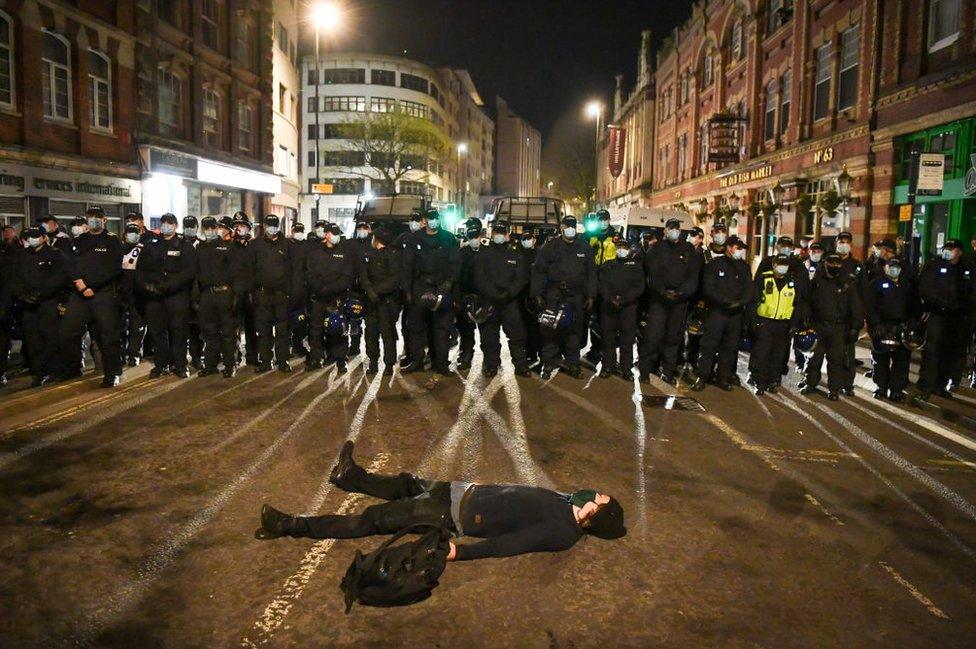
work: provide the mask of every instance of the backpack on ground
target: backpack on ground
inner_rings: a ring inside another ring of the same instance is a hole
[[[358,550],[340,585],[345,597],[345,613],[349,613],[354,602],[367,606],[384,607],[403,606],[422,601],[430,596],[446,566],[449,549],[448,541],[452,535],[445,526],[414,525],[399,532],[367,555]],[[416,540],[392,545],[408,533],[422,534]]]

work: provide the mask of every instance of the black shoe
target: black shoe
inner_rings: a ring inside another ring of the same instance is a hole
[[[172,372],[174,376],[180,378],[185,379],[190,377],[190,371],[185,367],[183,368],[176,369]]]
[[[639,373],[638,375],[638,379],[639,383],[646,384],[649,382],[649,374],[645,373]]]
[[[828,392],[827,399],[830,401],[839,401],[839,397],[837,393],[833,392]]]
[[[5,374],[1,373],[0,374],[0,387],[6,386],[8,382],[8,380]]]
[[[934,395],[947,399],[953,399],[954,395],[950,392],[944,388],[934,391]]]
[[[612,376],[615,372],[615,368],[607,366],[602,366],[599,374],[599,378],[608,378]]]
[[[662,372],[659,376],[660,380],[672,386],[676,385],[676,380],[672,375]]]
[[[543,365],[540,369],[539,374],[541,380],[547,380],[551,379],[553,375],[553,371],[550,367]]]
[[[255,538],[259,540],[269,540],[292,534],[295,529],[295,517],[286,514],[264,503],[261,512],[261,527],[255,531]]]
[[[767,392],[771,394],[777,394],[780,385],[775,383],[770,385],[767,388]]]
[[[634,376],[633,373],[633,368],[626,368],[620,367],[617,371],[616,375],[620,378],[626,381],[631,382]]]
[[[289,363],[281,363],[276,366],[277,371],[287,374],[293,373],[293,370]]]
[[[441,367],[432,367],[433,371],[438,374],[445,377],[450,377],[455,375],[453,373],[448,366],[443,366]]]
[[[691,386],[691,390],[699,392],[705,389],[707,382],[704,378],[699,376],[694,382]]]
[[[314,360],[316,361],[306,361],[305,367],[306,371],[318,370],[322,368],[322,364],[321,361]]]
[[[398,363],[401,368],[405,368],[413,364],[411,360],[408,356],[404,356],[399,359]]]
[[[356,357],[361,353],[359,349],[350,349],[347,355],[348,360]]]
[[[456,365],[458,370],[461,371],[470,369],[471,365],[471,359],[465,358],[459,358]]]
[[[715,386],[724,391],[729,392],[733,391],[733,386],[729,382],[725,381],[716,381]]]
[[[524,377],[531,377],[531,370],[526,366],[522,366],[514,368],[514,372],[517,376]]]
[[[866,371],[864,375],[867,378],[873,378],[873,369],[870,369]]]
[[[205,367],[196,374],[201,378],[212,375],[219,373],[218,372],[217,368]]]
[[[565,368],[564,370],[567,375],[575,379],[582,379],[582,368],[578,365],[572,365]]]
[[[855,395],[853,388],[844,388],[840,390],[840,395],[841,393],[843,396],[852,397]]]
[[[888,399],[893,402],[898,403],[902,403],[906,401],[906,394],[902,391],[894,391],[889,394]]]
[[[48,383],[52,382],[52,377],[49,375],[45,375],[41,376],[36,376],[32,379],[31,383],[31,387],[40,387]]]
[[[225,368],[222,372],[222,376],[226,379],[233,378],[236,374],[236,367]]]
[[[203,359],[199,357],[194,357],[191,362],[194,369],[201,370],[204,368],[204,363]]]
[[[800,389],[800,394],[807,395],[808,395],[812,394],[816,392],[816,387],[812,386],[805,386]]]
[[[127,367],[134,367],[139,366],[141,358],[133,356],[129,356],[126,361]]]
[[[104,377],[100,385],[101,388],[113,388],[119,385],[121,381],[121,377],[118,375],[110,375]]]
[[[378,373],[378,363],[374,361],[371,361],[366,371],[366,375],[374,375]]]
[[[340,361],[336,360],[337,375],[344,375],[347,371],[347,366],[345,361]]]
[[[152,379],[161,377],[167,375],[170,371],[168,367],[162,366],[155,366],[149,373],[149,378]]]
[[[394,368],[392,366],[388,366],[384,369],[383,374],[383,376],[393,376],[394,372]]]
[[[764,387],[762,386],[756,386],[755,389],[755,395],[758,396],[762,396],[764,395],[766,391]]]
[[[352,440],[347,440],[341,448],[337,462],[330,472],[329,478],[329,482],[338,486],[340,481],[349,476],[349,473],[358,467],[353,457],[354,443]]]
[[[873,394],[873,398],[877,400],[881,400],[885,399],[885,390],[881,389],[876,389]]]
[[[756,382],[754,378],[750,375],[747,379],[747,384],[751,386],[756,386]]]
[[[482,373],[485,378],[494,378],[498,372],[498,368],[488,367],[487,366],[482,369]]]
[[[411,363],[401,369],[401,374],[410,374],[422,372],[424,371],[423,363],[420,362],[416,363]]]
[[[254,370],[256,374],[260,374],[265,373],[271,370],[271,365],[262,363],[257,366]]]

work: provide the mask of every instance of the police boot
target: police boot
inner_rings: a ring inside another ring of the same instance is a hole
[[[699,392],[705,389],[707,382],[705,377],[697,376],[691,386],[691,390]]]
[[[883,389],[880,388],[875,390],[873,394],[873,398],[877,400],[881,400],[885,399],[886,393],[887,392]]]
[[[553,374],[553,370],[550,366],[546,365],[541,365],[539,373],[541,380],[548,380],[552,378]]]
[[[498,372],[498,368],[492,367],[487,367],[487,366],[482,369],[482,373],[484,377],[490,379],[495,377]]]
[[[367,375],[374,375],[378,373],[378,364],[376,360],[371,360],[366,371]]]
[[[217,368],[209,367],[205,367],[198,372],[198,377],[202,377],[201,378],[215,374],[218,372]]]
[[[564,369],[565,373],[574,379],[578,379],[582,378],[582,368],[578,365],[570,365]]]
[[[261,527],[256,530],[254,534],[255,538],[259,540],[268,540],[278,538],[284,536],[299,536],[301,533],[299,519],[296,517],[288,515],[264,503],[261,512]]]
[[[254,370],[256,374],[266,373],[272,369],[270,363],[261,363]]]
[[[343,445],[340,451],[338,461],[332,469],[329,476],[329,482],[337,486],[342,487],[340,483],[351,475],[351,473],[357,470],[362,471],[353,458],[354,444],[353,440],[347,440]]]
[[[829,393],[828,391],[827,399],[831,401],[839,401],[839,397],[838,393],[831,391]]]
[[[101,388],[113,388],[119,385],[121,378],[119,375],[106,375],[103,379],[100,385]]]
[[[222,376],[226,379],[233,378],[236,374],[236,366],[231,366],[225,368],[222,372]]]
[[[149,378],[152,379],[161,377],[169,373],[169,368],[165,366],[155,366],[149,373]]]
[[[293,373],[292,367],[286,362],[282,363],[279,363],[276,367],[277,370],[282,373]]]
[[[401,374],[410,374],[422,372],[424,371],[424,364],[421,362],[412,362],[405,366],[401,366]]]
[[[612,376],[615,372],[615,368],[605,363],[601,367],[599,375],[600,378],[608,378]]]
[[[472,360],[472,356],[463,355],[465,356],[459,356],[457,363],[457,367],[458,371],[470,369]]]

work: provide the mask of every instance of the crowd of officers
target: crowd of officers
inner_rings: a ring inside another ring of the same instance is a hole
[[[505,332],[515,374],[549,377],[558,369],[577,379],[582,375],[581,351],[590,337],[588,359],[603,377],[646,380],[652,374],[673,385],[682,374],[695,391],[712,384],[727,391],[739,383],[736,369],[740,350],[749,348],[749,382],[758,394],[778,390],[797,333],[809,344],[795,344],[795,364],[805,372],[804,393],[816,390],[826,358],[828,399],[852,394],[856,364],[854,346],[865,327],[872,344],[877,399],[903,400],[908,386],[911,349],[901,341],[925,331],[917,389],[922,397],[946,394],[963,379],[976,321],[976,267],[960,241],[950,240],[917,273],[892,240],[877,241],[866,263],[851,256],[851,233],[841,232],[829,253],[816,241],[779,238],[775,255],[764,257],[754,274],[747,260],[747,244],[716,223],[706,246],[702,229],[682,231],[680,220],[668,221],[660,238],[651,234],[631,242],[612,229],[608,212],[599,212],[592,234],[567,215],[547,240],[532,231],[514,232],[506,221],[492,221],[486,233],[479,219],[467,219],[459,236],[442,227],[436,209],[413,214],[407,230],[395,236],[388,228],[359,222],[348,240],[337,225],[319,220],[307,235],[299,222],[286,235],[276,215],[265,216],[259,230],[243,212],[223,218],[163,215],[157,231],[148,230],[141,214],[128,213],[122,238],[107,231],[105,214],[95,207],[63,229],[52,216],[21,232],[5,227],[0,254],[0,381],[5,382],[11,335],[23,337],[23,354],[35,386],[82,375],[85,339],[99,349],[104,388],[118,385],[124,368],[152,356],[151,377],[221,374],[230,379],[244,362],[259,371],[291,372],[290,357],[302,356],[309,371],[334,363],[340,373],[366,342],[367,372],[391,375],[398,363],[403,373],[429,371],[450,375],[449,354],[458,345],[456,370],[470,369],[478,330],[485,377],[495,377],[502,363],[501,330]]]

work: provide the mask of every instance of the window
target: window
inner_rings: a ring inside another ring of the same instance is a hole
[[[395,111],[395,100],[390,98],[380,97],[372,97],[370,107],[371,112],[378,112],[383,113]]]
[[[371,83],[375,85],[396,86],[396,75],[395,71],[375,69],[371,71]]]
[[[11,20],[0,11],[0,103],[12,107],[14,103],[13,40],[13,25]]]
[[[182,128],[182,119],[183,115],[182,104],[182,80],[167,70],[161,70],[159,76],[158,112],[160,124],[164,127],[164,131],[178,135]]]
[[[689,74],[685,72],[680,76],[679,87],[679,97],[678,104],[683,105],[688,102],[689,96]]]
[[[313,66],[307,70],[307,82],[306,80],[307,85],[316,85],[316,81],[317,77],[316,74],[316,70]]]
[[[817,120],[826,117],[828,113],[832,72],[831,69],[833,53],[833,43],[828,43],[816,49],[816,62],[813,119]]]
[[[157,14],[172,25],[177,27],[181,27],[180,18],[180,0],[157,0]]]
[[[701,126],[699,130],[699,164],[703,174],[707,171],[709,145],[708,142],[708,126],[707,123]]]
[[[436,100],[441,101],[441,95],[439,90],[437,86],[433,83],[431,83],[429,92],[432,97]]]
[[[684,179],[687,154],[687,132],[679,137],[677,148],[677,176],[679,180]]]
[[[859,45],[859,27],[854,27],[841,34],[841,56],[838,89],[838,110],[844,110],[852,107],[856,104],[858,91]]]
[[[354,137],[355,133],[354,134],[355,125],[339,124],[323,124],[321,127],[321,139],[344,139]]]
[[[307,125],[308,136],[307,136],[309,140],[318,140],[318,131],[316,123]]]
[[[399,191],[401,194],[422,195],[426,195],[427,191],[427,186],[425,183],[413,181],[405,181],[401,180],[399,183]]]
[[[307,166],[315,168],[316,164],[316,152],[313,150],[307,150]]]
[[[235,59],[238,65],[247,69],[254,69],[254,25],[251,19],[242,17],[237,20],[236,26]]]
[[[322,166],[358,167],[365,166],[365,161],[366,157],[364,152],[351,150],[326,150],[322,152]]]
[[[772,80],[766,85],[765,92],[765,105],[764,128],[764,139],[768,141],[774,138],[776,133],[776,117],[777,95],[777,80]]]
[[[288,110],[288,95],[286,87],[284,84],[279,83],[278,96],[278,108],[279,112],[283,114],[287,114],[291,111]]]
[[[703,88],[711,86],[713,82],[714,72],[714,61],[713,54],[709,52],[705,54],[703,65]]]
[[[789,125],[792,88],[792,77],[791,70],[786,70],[781,78],[780,103],[780,134],[785,133]]]
[[[278,48],[287,54],[289,51],[289,44],[288,33],[286,28],[283,24],[283,23],[278,22]]]
[[[108,130],[112,129],[111,102],[111,64],[107,56],[94,50],[88,50],[89,101],[89,122],[91,126]]]
[[[238,132],[239,148],[244,151],[250,151],[254,149],[253,140],[253,121],[254,110],[251,106],[244,102],[238,103]]]
[[[958,38],[959,32],[959,24],[960,4],[959,0],[929,0],[929,23],[928,40],[930,53],[954,43]]]
[[[360,194],[364,193],[365,183],[364,179],[350,178],[332,178],[330,179],[323,179],[319,182],[330,184],[333,186],[333,194]],[[312,192],[311,184],[318,182],[310,178],[309,183],[309,192]]]
[[[317,112],[317,99],[314,95],[307,98],[307,109],[306,107],[307,112],[312,113]]]
[[[405,73],[401,73],[401,77],[400,86],[403,88],[419,91],[424,93],[428,93],[429,82],[424,78],[414,75]]]
[[[219,26],[220,22],[220,6],[218,0],[202,0],[201,18],[203,29],[203,36],[205,44],[212,49],[216,50],[219,48],[220,38]]]
[[[340,112],[344,111],[355,112],[365,112],[366,108],[366,98],[363,96],[332,96],[324,98],[323,112]]]
[[[426,119],[428,116],[428,107],[422,104],[415,102],[403,100],[400,103],[402,109],[404,113],[413,117]]]
[[[732,61],[737,61],[742,58],[743,50],[743,25],[742,18],[738,16],[735,20],[732,27],[730,49]]]
[[[217,92],[211,89],[204,89],[203,94],[203,129],[204,139],[207,145],[217,147],[221,146],[220,137],[220,98]]]
[[[365,69],[347,68],[336,68],[323,71],[323,84],[361,84],[365,83]]]
[[[69,47],[67,40],[58,35],[45,31],[43,37],[42,75],[44,116],[56,119],[71,120],[72,114],[70,81],[71,77]]]

